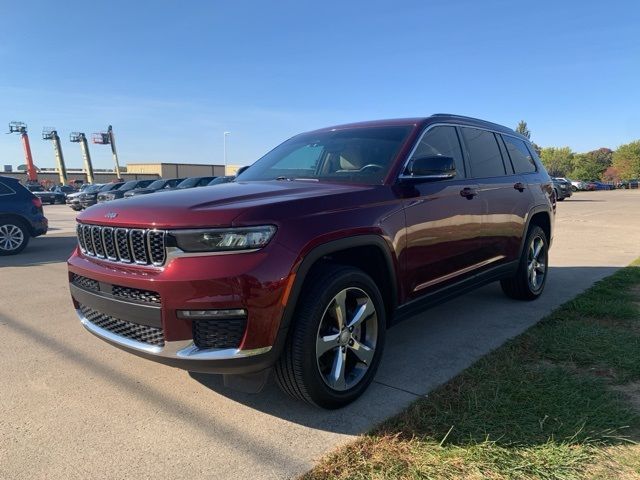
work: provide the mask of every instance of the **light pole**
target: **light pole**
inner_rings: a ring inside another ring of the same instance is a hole
[[[225,173],[224,173],[226,176],[227,170],[226,172],[227,166],[227,146],[226,148],[227,137],[232,132],[225,131],[223,134],[223,153],[224,161]]]

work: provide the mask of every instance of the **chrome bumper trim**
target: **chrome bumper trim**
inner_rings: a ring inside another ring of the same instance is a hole
[[[89,331],[97,336],[119,345],[148,354],[163,357],[184,360],[202,361],[203,360],[227,360],[248,357],[266,353],[271,350],[271,346],[251,350],[231,349],[201,349],[195,346],[192,340],[165,342],[164,347],[151,345],[126,338],[120,335],[117,335],[92,323],[84,316],[80,310],[75,310],[83,326]]]

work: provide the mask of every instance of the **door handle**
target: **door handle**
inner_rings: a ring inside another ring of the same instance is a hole
[[[460,195],[467,198],[467,199],[471,199],[478,194],[477,190],[473,188],[465,187],[460,191]]]
[[[524,183],[520,182],[518,182],[514,184],[514,189],[518,190],[518,191],[522,192],[524,191],[526,187],[525,187]]]

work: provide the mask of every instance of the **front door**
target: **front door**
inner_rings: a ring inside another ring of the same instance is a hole
[[[466,176],[461,146],[456,127],[443,125],[431,127],[424,133],[410,159],[426,156],[437,155],[449,156],[455,159],[457,174],[451,179],[419,183],[406,187],[409,191],[405,192],[406,238],[405,287],[410,300],[434,289],[463,278],[469,274],[477,263],[482,261],[479,255],[479,238],[481,230],[482,200],[478,192],[478,184]]]

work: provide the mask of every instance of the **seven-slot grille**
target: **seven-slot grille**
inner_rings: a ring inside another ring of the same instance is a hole
[[[132,264],[161,266],[165,263],[166,257],[165,242],[166,232],[158,230],[117,228],[77,223],[77,233],[79,245],[84,254],[113,261]]]

